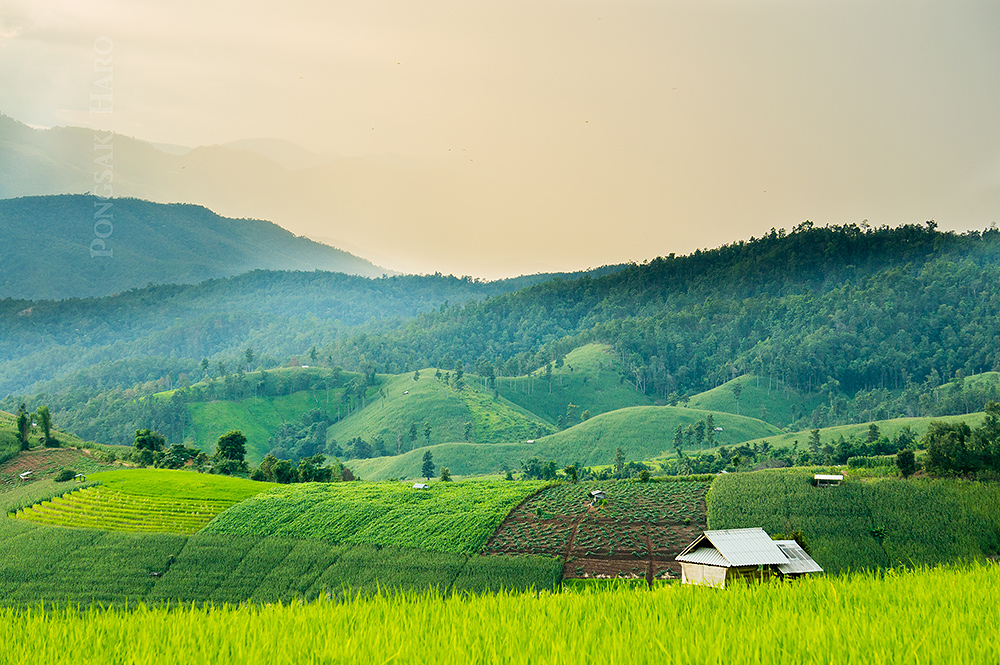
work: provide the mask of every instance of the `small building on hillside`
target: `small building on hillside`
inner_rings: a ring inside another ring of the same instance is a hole
[[[749,579],[764,580],[776,577],[798,577],[804,574],[822,572],[822,568],[793,540],[773,541],[764,530],[757,528],[706,531],[685,548],[675,559],[681,563],[682,583],[725,587],[726,583],[734,579]]]
[[[429,485],[425,483],[416,483],[414,484],[413,485],[413,489],[425,490],[429,489]]]
[[[820,487],[833,486],[839,486],[844,479],[843,474],[814,474],[814,481],[815,485]]]

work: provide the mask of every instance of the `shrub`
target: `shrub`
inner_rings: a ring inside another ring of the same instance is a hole
[[[57,482],[65,482],[73,479],[77,474],[76,470],[68,469],[63,469],[56,475],[55,480]]]
[[[907,448],[898,452],[896,456],[896,464],[904,478],[907,478],[916,471],[916,465],[914,451]]]

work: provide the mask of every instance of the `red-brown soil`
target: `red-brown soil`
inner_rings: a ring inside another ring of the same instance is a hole
[[[679,578],[680,566],[673,558],[706,527],[704,491],[684,505],[686,515],[694,514],[695,518],[649,520],[651,500],[621,500],[616,503],[615,493],[610,491],[608,500],[601,505],[582,500],[569,505],[563,503],[558,506],[559,515],[533,512],[530,508],[541,504],[537,495],[527,500],[512,512],[487,543],[484,554],[533,554],[559,556],[564,560],[563,578],[642,578],[647,580]],[[660,507],[659,515],[668,515],[681,505],[666,504]],[[629,503],[642,507],[633,512],[629,508]]]

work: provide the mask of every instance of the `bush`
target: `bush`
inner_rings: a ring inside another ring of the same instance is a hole
[[[43,437],[44,443],[44,447],[50,448],[61,447],[61,441],[54,437],[50,437],[46,438]]]
[[[76,470],[68,469],[63,469],[56,475],[55,480],[57,482],[65,482],[74,479],[77,474]]]
[[[896,464],[904,478],[907,478],[915,472],[917,468],[914,452],[907,448],[898,452],[896,456]]]

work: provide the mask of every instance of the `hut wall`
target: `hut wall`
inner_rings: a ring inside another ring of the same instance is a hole
[[[727,569],[722,567],[682,562],[681,566],[682,578],[682,584],[691,584],[724,587],[725,585]]]

